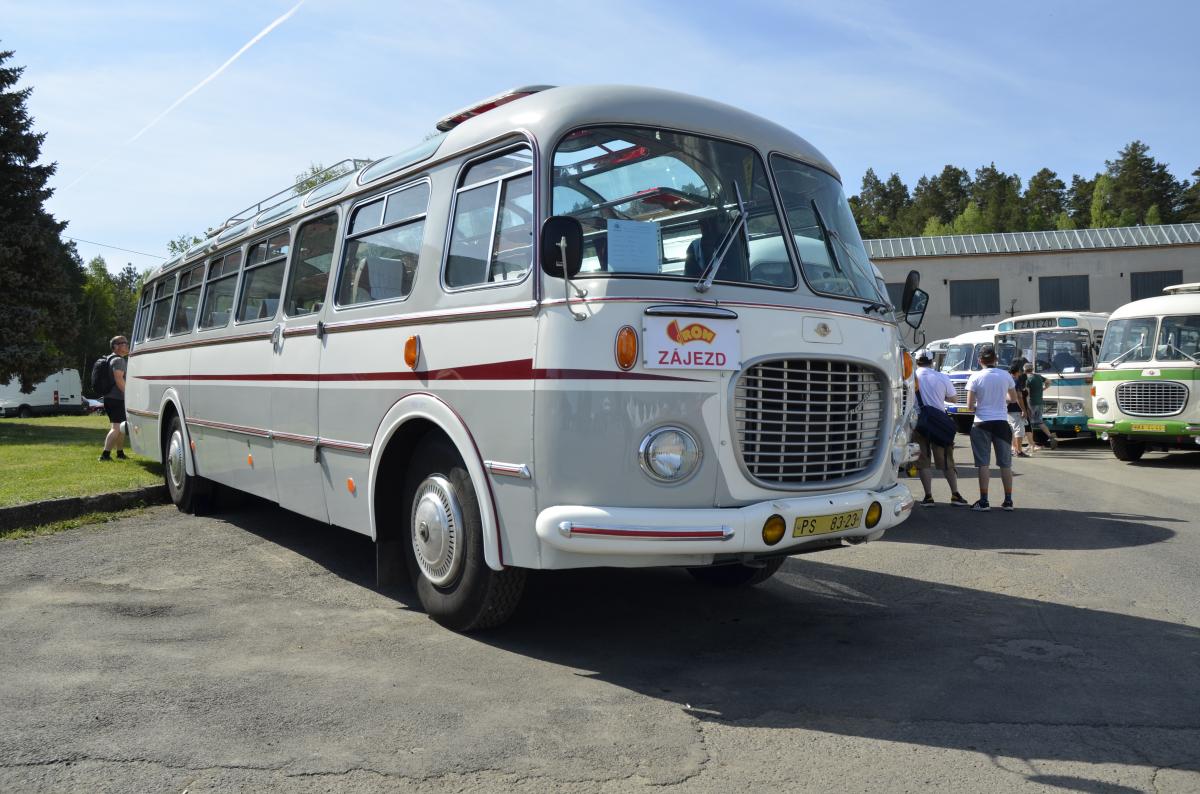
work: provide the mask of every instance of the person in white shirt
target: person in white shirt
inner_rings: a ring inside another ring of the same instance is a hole
[[[989,487],[991,450],[994,448],[1005,492],[1002,508],[1007,511],[1013,511],[1012,443],[1013,435],[1008,420],[1007,403],[1018,401],[1015,380],[1002,368],[996,367],[997,357],[993,347],[987,346],[980,351],[979,361],[983,369],[972,374],[967,384],[968,410],[974,412],[975,418],[970,435],[974,462],[978,469],[980,498],[971,508],[976,511],[989,511],[988,491]]]
[[[950,504],[965,506],[969,503],[959,494],[957,473],[953,455],[954,447],[953,443],[945,447],[933,443],[915,428],[912,439],[920,448],[917,466],[924,493],[924,499],[917,503],[928,508],[937,505],[932,494],[932,473],[930,468],[931,460],[938,470],[943,472],[951,489]],[[927,352],[920,351],[915,360],[917,366],[916,375],[918,395],[921,403],[944,410],[946,403],[957,401],[956,392],[950,377],[932,368],[932,360]]]

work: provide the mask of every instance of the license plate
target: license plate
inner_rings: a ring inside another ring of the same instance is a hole
[[[862,510],[846,512],[828,515],[796,518],[794,523],[793,537],[802,537],[835,532],[857,528],[861,526]]]
[[[1135,432],[1157,432],[1162,433],[1166,432],[1166,428],[1165,424],[1145,423],[1135,423],[1131,425],[1131,430]]]

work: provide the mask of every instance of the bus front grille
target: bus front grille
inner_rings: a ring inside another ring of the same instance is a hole
[[[967,380],[957,380],[953,382],[957,397],[957,403],[961,405],[966,405],[967,401]]]
[[[1176,415],[1182,412],[1188,399],[1188,388],[1179,382],[1145,380],[1120,383],[1116,390],[1117,405],[1120,411],[1131,416],[1160,417]]]
[[[829,483],[862,475],[873,465],[882,447],[886,419],[884,378],[877,370],[855,363],[829,360],[785,359],[762,362],[750,367],[739,377],[734,394],[734,417],[738,452],[749,475],[767,487],[787,487]]]

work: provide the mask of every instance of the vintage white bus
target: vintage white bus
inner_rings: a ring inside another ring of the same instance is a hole
[[[230,218],[213,236],[152,274],[142,295],[130,361],[127,403],[134,449],[164,462],[166,485],[181,510],[199,510],[212,482],[256,494],[297,513],[374,537],[381,586],[411,577],[422,605],[437,621],[461,631],[496,625],[512,613],[528,570],[605,566],[687,566],[701,582],[730,585],[765,581],[788,555],[875,539],[907,517],[913,498],[896,477],[914,420],[902,401],[912,375],[885,293],[865,253],[835,169],[814,147],[782,127],[725,105],[640,87],[538,87],[505,93],[443,119],[438,135],[401,154],[360,167],[303,194],[289,190]],[[919,324],[926,296],[910,278],[911,324]]]
[[[1093,398],[1093,418],[1088,421],[1089,427],[1109,441],[1114,455],[1122,461],[1138,461],[1147,450],[1200,450],[1200,282],[1164,288],[1164,295],[1132,302],[1117,309],[1110,317],[1094,377]]]
[[[974,420],[974,412],[967,409],[967,383],[972,373],[981,369],[979,354],[986,347],[995,345],[995,335],[991,327],[985,326],[982,330],[966,332],[948,340],[940,367],[941,371],[948,374],[956,390],[957,401],[945,407],[954,420],[959,432],[968,435]]]
[[[1018,357],[1035,364],[1035,370],[1047,379],[1044,395],[1044,422],[1058,437],[1072,437],[1088,432],[1087,421],[1092,412],[1091,392],[1096,354],[1099,350],[1109,315],[1105,313],[1062,311],[1017,316],[1000,322],[996,329],[996,346],[999,364],[1006,368]]]

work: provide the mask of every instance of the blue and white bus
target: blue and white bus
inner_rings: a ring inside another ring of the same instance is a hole
[[[966,385],[971,374],[980,369],[979,354],[984,347],[994,345],[995,341],[994,331],[990,326],[986,329],[963,333],[949,341],[940,369],[949,375],[957,394],[957,402],[946,406],[948,412],[954,419],[960,433],[967,434],[974,420],[974,413],[967,409]]]

